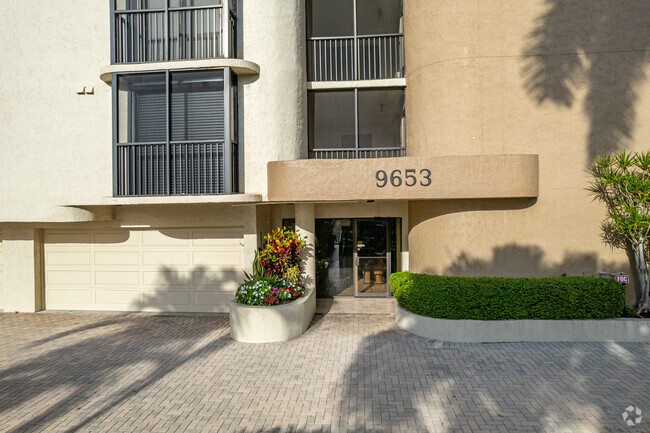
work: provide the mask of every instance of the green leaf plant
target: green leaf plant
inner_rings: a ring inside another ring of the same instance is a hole
[[[650,312],[649,283],[648,264],[650,256],[650,153],[624,152],[601,157],[588,169],[593,179],[588,189],[598,201],[604,203],[607,208],[607,217],[601,224],[603,241],[613,247],[633,251],[640,289],[636,305],[637,314]]]

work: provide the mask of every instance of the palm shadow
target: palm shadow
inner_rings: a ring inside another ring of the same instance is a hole
[[[473,257],[469,252],[461,252],[452,264],[445,268],[441,275],[469,277],[509,277],[514,278],[537,277],[559,277],[564,275],[575,276],[597,276],[599,271],[617,272],[627,270],[627,263],[602,262],[596,253],[567,252],[561,261],[552,261],[547,258],[542,248],[534,245],[522,245],[512,243],[501,246],[494,247],[490,259]],[[434,269],[425,269],[423,273],[435,273]]]
[[[538,20],[537,28],[529,35],[528,45],[524,52],[525,63],[522,69],[525,88],[530,96],[540,105],[546,101],[565,107],[572,107],[576,99],[576,93],[585,87],[587,91],[583,109],[589,119],[589,135],[587,139],[588,164],[594,161],[597,156],[610,153],[627,147],[633,141],[639,88],[646,78],[645,68],[650,58],[647,54],[650,43],[650,1],[622,0],[615,2],[608,0],[546,0],[548,9]]]

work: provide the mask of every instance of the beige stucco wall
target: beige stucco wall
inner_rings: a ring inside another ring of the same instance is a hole
[[[298,159],[306,156],[306,86],[305,21],[304,2],[300,0],[269,0],[260,4],[244,2],[241,9],[243,30],[243,58],[253,61],[261,67],[259,77],[241,77],[239,81],[242,86],[240,105],[242,122],[244,164],[242,168],[246,192],[267,194],[266,165],[268,161]]]
[[[0,70],[0,117],[1,121],[0,146],[3,155],[0,159],[0,221],[76,220],[75,213],[54,206],[75,200],[84,201],[111,194],[111,89],[99,79],[99,67],[110,63],[109,4],[103,1],[57,0],[44,3],[38,0],[13,1],[1,0],[4,22],[0,29],[0,62],[3,66]],[[93,95],[77,95],[84,88],[94,88]]]
[[[0,160],[0,222],[58,222],[95,220],[95,215],[66,206],[97,204],[112,196],[112,135],[111,87],[99,77],[110,64],[110,13],[108,1],[54,0],[44,5],[43,1],[27,0],[19,3],[0,0],[6,20],[0,31],[0,61],[4,65],[0,70],[0,116],[3,125],[0,144],[4,156]],[[306,149],[305,30],[303,1],[274,0],[264,3],[264,14],[253,4],[239,2],[239,56],[246,61],[229,61],[249,65],[239,78],[241,191],[266,193],[266,165],[267,161],[299,158]],[[78,94],[84,87],[93,94]],[[198,67],[205,66],[206,61],[196,61]]]
[[[411,0],[406,3],[408,155],[417,156],[529,153],[540,155],[540,188],[538,200],[413,202],[409,205],[411,264],[412,271],[473,275],[531,275],[592,274],[598,271],[628,271],[628,260],[622,251],[612,251],[599,240],[599,224],[604,215],[604,207],[594,202],[585,190],[588,180],[586,168],[594,155],[623,148],[633,150],[647,150],[650,125],[642,120],[650,117],[650,84],[646,79],[650,5],[646,2],[575,1],[461,0]]]

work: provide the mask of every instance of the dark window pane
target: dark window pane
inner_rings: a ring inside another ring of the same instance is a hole
[[[164,74],[143,74],[139,75],[120,76],[118,86],[118,142],[122,143],[131,142],[158,142],[166,140],[166,103]]]
[[[354,91],[344,91],[340,92],[309,92],[309,125],[310,149],[355,149],[355,124]]]
[[[179,73],[172,74],[171,93],[171,141],[202,140],[224,140],[224,102],[223,71],[207,71],[205,72]]]
[[[343,36],[353,36],[354,32],[354,23],[353,4],[352,0],[307,0],[308,37]]]
[[[339,295],[354,295],[353,268],[353,254],[354,250],[353,239],[353,221],[349,219],[316,219],[315,223],[316,235],[316,288],[318,297],[331,297]]]
[[[179,7],[191,7],[210,6],[221,5],[221,0],[170,0],[170,8]]]
[[[400,147],[403,141],[404,113],[404,92],[400,89],[390,90],[359,90],[359,122],[360,148],[371,148]]]
[[[376,34],[401,33],[402,4],[402,0],[357,0],[357,31],[358,35],[371,35]]]
[[[164,9],[166,0],[115,0],[115,10],[126,10],[149,9]]]

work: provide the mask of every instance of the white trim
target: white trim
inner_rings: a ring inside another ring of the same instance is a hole
[[[158,71],[191,69],[195,70],[202,69],[214,69],[218,68],[231,67],[237,75],[255,75],[260,73],[260,67],[255,63],[247,60],[228,58],[220,58],[218,59],[209,59],[163,62],[139,63],[118,64],[105,66],[100,69],[100,78],[108,84],[111,84],[113,73],[120,73],[153,72]]]
[[[307,90],[317,90],[340,89],[369,88],[406,87],[406,78],[395,78],[393,79],[370,80],[348,81],[318,82],[307,82]]]

